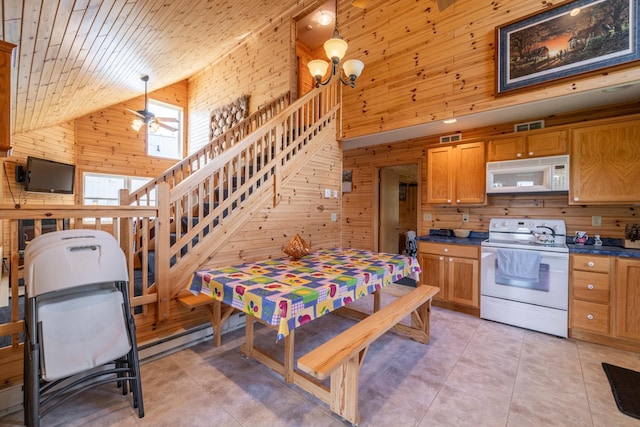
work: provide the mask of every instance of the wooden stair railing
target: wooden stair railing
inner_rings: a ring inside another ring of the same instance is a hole
[[[280,188],[303,166],[307,159],[321,149],[325,142],[335,139],[335,127],[327,127],[333,132],[321,132],[330,122],[336,121],[339,108],[339,88],[335,85],[329,85],[321,89],[313,91],[293,103],[260,128],[218,155],[172,188],[166,183],[158,185],[158,213],[155,250],[157,259],[171,261],[156,263],[156,286],[158,293],[158,320],[169,317],[169,300],[183,290],[189,276],[213,255],[224,243],[226,239],[242,226],[271,199],[276,206],[280,199]]]
[[[151,199],[150,195],[159,183],[168,183],[171,188],[201,168],[222,152],[244,138],[270,120],[290,104],[290,93],[285,93],[262,107],[218,137],[214,138],[207,144],[170,168],[154,179],[144,185],[120,201],[122,205],[148,206]]]

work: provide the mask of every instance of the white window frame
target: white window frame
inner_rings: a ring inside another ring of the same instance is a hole
[[[146,183],[152,180],[151,178],[143,177],[119,175],[99,173],[89,172],[83,172],[83,190],[82,201],[84,205],[107,206],[117,206],[120,204],[119,195],[119,191],[122,187],[130,192],[139,188]],[[114,182],[112,188],[109,189],[109,183],[105,182],[103,190],[115,190],[115,196],[112,194],[102,194],[94,193],[87,196],[87,189],[92,186],[87,185],[87,177],[104,179],[105,181],[109,180],[120,181],[123,185],[121,186]],[[155,189],[150,193],[151,199],[148,204],[155,206],[157,202]],[[111,218],[104,218],[102,222],[111,223]],[[84,219],[88,223],[93,223],[92,219]],[[141,201],[145,202],[146,198]]]
[[[153,99],[149,99],[148,104],[149,111],[159,118],[168,117],[177,119],[178,123],[170,122],[165,124],[177,129],[174,133],[161,127],[154,133],[150,133],[147,126],[147,156],[165,158],[175,160],[181,160],[184,158],[183,135],[183,108],[175,105],[166,103]]]

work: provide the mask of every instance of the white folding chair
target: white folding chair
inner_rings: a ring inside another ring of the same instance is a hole
[[[91,387],[115,381],[125,395],[131,389],[133,397],[133,406],[138,409],[140,419],[144,414],[134,319],[131,313],[128,286],[128,276],[125,256],[114,237],[105,232],[92,230],[67,230],[44,234],[32,240],[25,250],[24,276],[27,300],[25,306],[24,407],[26,426],[38,426],[41,417],[63,402]]]

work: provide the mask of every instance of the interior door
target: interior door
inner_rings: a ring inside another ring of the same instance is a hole
[[[399,222],[399,174],[390,168],[380,168],[380,205],[379,210],[380,214],[379,241],[379,250],[383,252],[395,254],[399,251],[399,233],[400,229]]]

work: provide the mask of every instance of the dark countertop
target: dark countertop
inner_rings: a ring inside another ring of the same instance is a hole
[[[604,246],[586,245],[568,244],[569,252],[571,253],[584,254],[599,255],[634,258],[640,258],[640,249],[629,249],[618,246]]]
[[[619,246],[608,245],[596,246],[592,244],[580,245],[568,243],[569,253],[585,254],[620,257],[635,258],[640,259],[640,249],[629,249]],[[419,236],[415,239],[418,241],[464,245],[480,246],[482,242],[488,238],[488,233],[472,231],[469,237],[465,238],[460,238],[453,236],[441,236],[434,234]],[[608,239],[604,239],[605,243],[609,243]],[[437,230],[433,232],[437,233]]]

